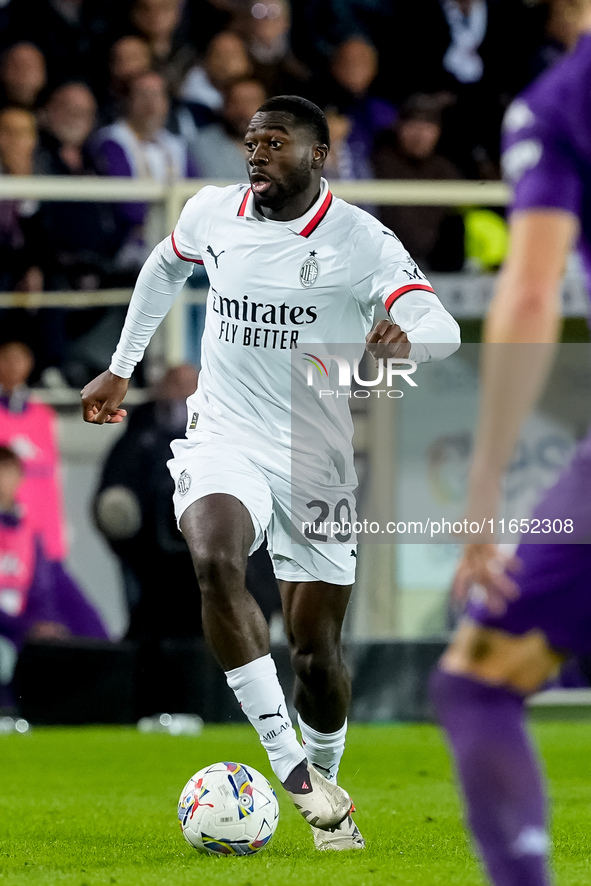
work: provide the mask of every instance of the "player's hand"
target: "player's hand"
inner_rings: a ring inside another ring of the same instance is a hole
[[[452,586],[451,599],[455,602],[465,602],[471,590],[475,588],[480,591],[488,608],[493,615],[500,615],[504,613],[508,603],[519,596],[519,588],[509,572],[518,572],[521,564],[517,558],[503,555],[496,544],[488,543],[469,543],[464,546],[463,555],[456,570]]]
[[[378,322],[374,328],[370,331],[366,337],[366,349],[373,357],[375,361],[381,358],[406,358],[409,356],[411,345],[405,332],[396,324],[384,319]]]
[[[107,370],[87,384],[81,392],[83,417],[86,422],[98,424],[109,423],[120,423],[127,414],[126,410],[119,407],[127,392],[129,380],[115,375]]]

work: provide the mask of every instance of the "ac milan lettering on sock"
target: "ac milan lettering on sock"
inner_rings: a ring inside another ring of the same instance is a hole
[[[226,675],[229,687],[233,690],[239,703],[248,719],[257,732],[264,747],[268,754],[271,765],[279,780],[283,782],[288,776],[305,758],[305,753],[299,743],[291,722],[284,694],[277,677],[276,668],[271,656],[267,655],[227,672]]]
[[[284,722],[277,730],[272,730],[261,737],[261,741],[269,741],[277,737],[286,730],[291,728],[290,724]]]

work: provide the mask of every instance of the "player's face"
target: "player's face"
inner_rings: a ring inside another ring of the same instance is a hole
[[[250,181],[257,207],[265,207],[276,212],[283,209],[299,197],[317,190],[321,171],[328,149],[314,141],[308,128],[298,125],[291,113],[278,112],[257,112],[252,119],[245,137],[245,144]]]

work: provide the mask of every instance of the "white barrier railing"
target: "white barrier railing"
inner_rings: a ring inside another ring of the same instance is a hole
[[[151,180],[118,177],[20,176],[0,176],[0,199],[81,202],[148,202],[163,207],[150,229],[155,243],[173,229],[186,200],[207,185],[225,186],[233,182],[201,179],[186,179],[167,187]],[[505,206],[511,194],[505,183],[485,181],[418,181],[365,180],[361,181],[331,182],[331,189],[335,195],[353,203],[381,205]],[[431,275],[439,296],[448,309],[458,318],[483,316],[492,294],[495,279],[490,275],[461,274]],[[109,289],[89,292],[0,293],[0,308],[17,307],[36,309],[43,307],[85,308],[128,304],[130,289]],[[185,288],[164,323],[165,351],[169,363],[181,362],[185,356],[184,317],[186,304],[204,304],[206,290]],[[580,277],[573,275],[566,278],[563,294],[563,315],[580,316],[588,314],[588,296]]]
[[[82,201],[113,202],[137,201],[182,204],[191,196],[207,185],[225,186],[235,182],[203,179],[185,179],[167,187],[151,180],[119,177],[23,176],[0,176],[0,199],[27,199],[78,202]],[[336,196],[352,202],[398,205],[473,205],[501,206],[506,204],[509,196],[508,188],[503,182],[477,181],[441,181],[366,180],[362,181],[331,182],[331,190]]]

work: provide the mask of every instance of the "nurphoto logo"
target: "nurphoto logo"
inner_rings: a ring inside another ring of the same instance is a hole
[[[306,352],[303,357],[308,364],[307,371],[307,383],[309,387],[317,388],[318,382],[330,384],[329,363],[334,360],[338,369],[338,381],[336,387],[345,389],[340,391],[329,387],[318,390],[318,398],[337,397],[353,397],[357,399],[365,399],[373,395],[379,397],[383,395],[391,399],[403,398],[404,392],[392,386],[402,380],[411,387],[419,387],[411,376],[417,369],[416,361],[406,358],[380,358],[375,361],[377,376],[372,379],[361,378],[359,369],[360,359],[355,358],[352,363],[341,355],[325,355],[321,358]],[[352,380],[360,387],[351,391]]]

